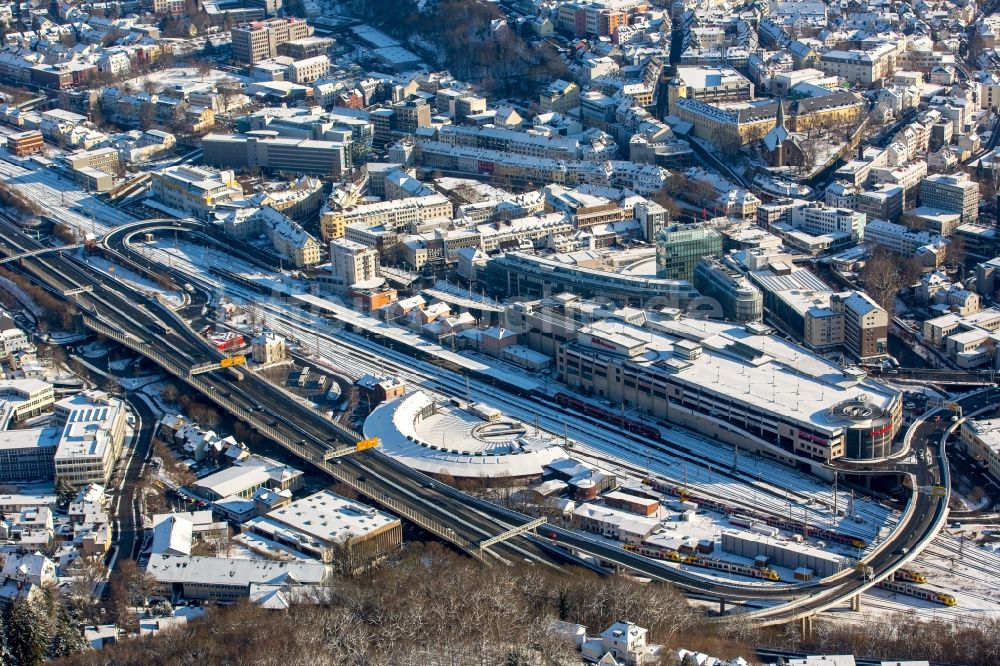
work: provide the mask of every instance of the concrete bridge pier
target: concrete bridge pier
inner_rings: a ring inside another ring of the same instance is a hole
[[[720,597],[719,602],[719,615],[721,616],[725,615],[726,611],[726,602],[725,598]]]
[[[861,608],[861,603],[860,594],[856,594],[850,598],[850,609],[856,612],[860,612]]]
[[[813,634],[813,624],[814,616],[811,615],[800,618],[800,622],[801,636],[803,640],[811,638]]]

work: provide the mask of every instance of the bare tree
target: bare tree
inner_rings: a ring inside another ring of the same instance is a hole
[[[899,259],[890,252],[877,247],[871,253],[860,273],[860,277],[867,291],[878,304],[890,313],[894,310],[896,296],[903,283],[899,268]]]

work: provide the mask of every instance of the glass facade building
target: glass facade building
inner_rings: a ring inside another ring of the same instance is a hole
[[[707,256],[718,257],[722,250],[722,236],[712,228],[703,224],[675,224],[661,230],[655,237],[657,277],[661,279],[673,279],[693,281],[695,267],[700,259]]]

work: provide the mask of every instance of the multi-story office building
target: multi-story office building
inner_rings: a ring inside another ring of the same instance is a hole
[[[790,219],[792,226],[816,234],[827,234],[838,231],[849,234],[854,242],[859,242],[864,240],[866,217],[864,213],[843,209],[829,207],[822,203],[814,203],[809,205],[792,208]]]
[[[552,259],[518,252],[510,252],[489,261],[486,268],[487,287],[496,294],[506,297],[539,298],[565,292],[573,293],[585,298],[605,298],[621,305],[685,307],[699,295],[689,281],[643,277],[566,264]]]
[[[114,175],[118,174],[121,169],[118,151],[114,148],[109,147],[90,150],[83,150],[68,154],[65,158],[67,166],[74,170],[92,168]]]
[[[107,485],[123,447],[126,424],[126,408],[122,401],[98,390],[89,390],[54,403],[54,422],[60,429],[60,441],[53,460],[57,479],[64,479],[77,486],[93,483]]]
[[[722,237],[716,230],[705,224],[674,224],[659,231],[655,236],[656,256],[656,273],[658,278],[693,281],[695,267],[702,257],[718,257],[722,250]]]
[[[371,113],[375,141],[384,145],[401,136],[415,133],[418,128],[431,127],[431,106],[424,100],[420,99],[395,103],[389,106],[377,109]]]
[[[315,56],[295,61],[288,66],[287,70],[290,81],[300,84],[306,84],[311,83],[327,75],[330,71],[331,66],[329,58],[325,55],[317,55]]]
[[[747,78],[730,68],[698,67],[678,66],[674,80],[669,83],[668,98],[671,103],[680,98],[697,100],[708,103],[725,103],[747,101],[754,98],[754,85]]]
[[[791,268],[782,264],[773,264],[768,269],[750,271],[749,278],[763,291],[765,307],[770,321],[782,330],[802,340],[806,346],[818,352],[844,351],[854,359],[868,360],[888,354],[886,347],[888,316],[886,312],[865,295],[858,292],[836,293],[806,268]]]
[[[254,135],[236,135],[208,134],[202,140],[205,164],[242,170],[257,168],[269,171],[324,176],[340,177],[350,166],[350,151],[348,142],[283,137],[263,132]]]
[[[962,218],[962,225],[978,221],[978,209],[980,198],[979,185],[963,172],[954,174],[934,174],[927,177],[920,184],[920,201],[922,206],[930,207],[961,214]]]
[[[290,594],[290,590],[320,586],[328,579],[329,566],[317,561],[285,561],[261,560],[154,553],[150,557],[146,570],[160,588],[160,592],[170,599],[209,600],[230,603],[249,598],[253,592]]]
[[[13,379],[0,381],[0,428],[6,428],[13,422],[17,422],[30,417],[36,416],[54,403],[54,392],[51,384],[37,379]]]
[[[763,317],[763,295],[758,287],[752,284],[746,276],[713,257],[702,257],[694,268],[694,285],[704,297],[715,299],[722,311],[716,316],[741,323],[762,321]]]
[[[207,220],[218,205],[243,196],[243,192],[232,171],[218,171],[202,167],[180,165],[165,168],[152,173],[152,191],[156,199],[165,205],[202,220]]]
[[[28,350],[33,351],[34,347],[25,332],[19,328],[12,318],[6,315],[0,315],[0,356],[7,357],[20,351]]]
[[[286,18],[243,24],[232,28],[231,33],[233,59],[240,63],[251,64],[276,57],[279,45],[308,37],[312,34],[312,30],[305,20],[296,18]]]
[[[892,222],[899,221],[903,208],[904,193],[903,188],[897,185],[882,184],[876,189],[858,193],[854,209],[865,214],[867,220],[877,219],[886,220]]]
[[[7,140],[7,148],[13,155],[20,156],[25,156],[44,151],[44,140],[41,133],[35,130],[31,130],[8,135]]]
[[[995,479],[1000,480],[1000,419],[985,419],[981,420],[969,418],[963,421],[960,431],[960,438],[965,447],[966,452],[969,456],[985,465],[987,471]]]
[[[54,428],[36,428],[0,432],[0,480],[7,482],[23,482],[36,479],[51,480],[54,475],[54,455],[60,439],[60,432]]]
[[[903,212],[902,223],[913,230],[922,231],[928,231],[941,236],[947,236],[956,231],[961,224],[961,214],[941,210],[929,207],[920,206]]]

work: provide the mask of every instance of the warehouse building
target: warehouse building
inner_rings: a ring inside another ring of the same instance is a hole
[[[344,571],[354,572],[399,550],[402,542],[402,528],[400,519],[379,510],[339,496],[329,491],[321,491],[269,512],[244,524],[244,529],[327,563],[335,563]]]
[[[849,565],[842,556],[802,544],[754,533],[725,529],[722,533],[722,551],[749,558],[772,567],[777,566],[794,570],[802,568],[810,569],[818,578],[824,578],[838,573]],[[757,559],[766,557],[766,562]]]

